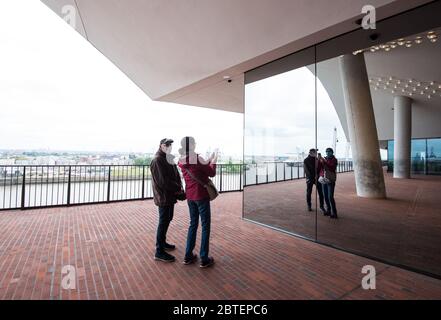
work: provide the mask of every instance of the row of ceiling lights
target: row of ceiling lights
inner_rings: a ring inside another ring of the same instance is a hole
[[[424,42],[424,37],[420,35],[412,39],[410,38],[402,38],[395,41],[391,41],[384,44],[377,45],[366,49],[357,50],[352,53],[355,55],[367,51],[373,52],[373,53],[383,49],[386,53],[387,52],[398,47],[402,47],[411,48],[415,44],[420,44]],[[430,42],[435,43],[438,39],[438,34],[434,31],[429,31],[425,36]]]
[[[441,84],[434,81],[420,81],[413,79],[401,79],[391,76],[389,77],[371,77],[369,80],[370,85],[373,86],[374,90],[378,90],[381,89],[389,92],[392,94],[397,94],[406,95],[411,97],[415,95],[421,95],[427,97],[429,100],[433,97],[441,97]]]

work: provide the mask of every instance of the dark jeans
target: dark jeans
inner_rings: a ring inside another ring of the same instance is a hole
[[[324,199],[322,189],[322,185],[319,183],[313,180],[309,180],[305,183],[307,183],[306,198],[308,207],[312,207],[311,198],[312,191],[314,183],[316,186],[317,192],[319,196],[319,201],[320,207],[321,209],[324,205]]]
[[[164,252],[164,248],[166,241],[166,236],[169,225],[173,218],[174,209],[174,205],[170,205],[166,206],[160,206],[159,209],[159,221],[157,230],[156,245],[156,253],[159,254]]]
[[[210,202],[207,198],[207,200],[187,200],[190,214],[190,225],[188,231],[186,252],[185,256],[188,258],[192,258],[193,251],[195,246],[199,221],[199,216],[200,216],[202,227],[202,236],[200,250],[200,257],[202,262],[208,260],[209,248],[210,227],[211,223],[211,215]]]
[[[335,183],[336,182],[332,182],[334,183],[322,184],[324,196],[327,208],[327,211],[330,211],[332,216],[333,215],[337,216],[337,211],[334,197]]]

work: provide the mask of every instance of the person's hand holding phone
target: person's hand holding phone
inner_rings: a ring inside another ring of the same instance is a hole
[[[218,149],[215,149],[215,150],[210,157],[210,162],[214,164],[217,162],[218,156]]]

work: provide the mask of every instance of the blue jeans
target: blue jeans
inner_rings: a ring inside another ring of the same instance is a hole
[[[191,259],[196,242],[197,232],[199,221],[199,216],[200,216],[202,227],[202,236],[200,250],[200,257],[202,262],[208,261],[209,247],[210,228],[211,222],[211,215],[210,202],[207,198],[207,200],[187,200],[190,216],[190,225],[188,231],[186,252],[185,257]]]
[[[327,210],[328,211],[330,211],[332,216],[337,216],[337,211],[334,197],[335,183],[336,182],[332,182],[334,183],[322,184],[323,192],[326,204]]]
[[[159,221],[157,230],[156,243],[156,253],[159,254],[164,253],[164,248],[166,241],[166,235],[169,225],[173,218],[174,209],[174,205],[170,205],[166,206],[160,206],[159,209]]]

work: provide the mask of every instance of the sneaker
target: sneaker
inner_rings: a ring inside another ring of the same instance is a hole
[[[310,206],[309,205],[307,209],[310,213],[312,211],[312,207]]]
[[[183,263],[185,265],[189,265],[193,263],[197,260],[198,256],[196,254],[192,254],[192,257],[190,258],[185,257]]]
[[[331,214],[332,213],[328,210],[325,210],[324,215],[325,216],[330,216]]]
[[[154,260],[166,262],[173,262],[175,261],[175,257],[174,256],[169,254],[165,252],[163,253],[156,253],[154,257]]]
[[[212,266],[214,263],[214,259],[211,257],[209,257],[208,260],[201,262],[200,267],[201,268],[206,268]]]
[[[333,219],[338,219],[338,218],[337,214],[331,214],[330,218]]]
[[[320,208],[321,213],[325,215],[326,215],[326,211],[324,207],[322,205]]]
[[[175,250],[176,246],[171,244],[165,243],[164,248],[164,250],[169,251]]]

